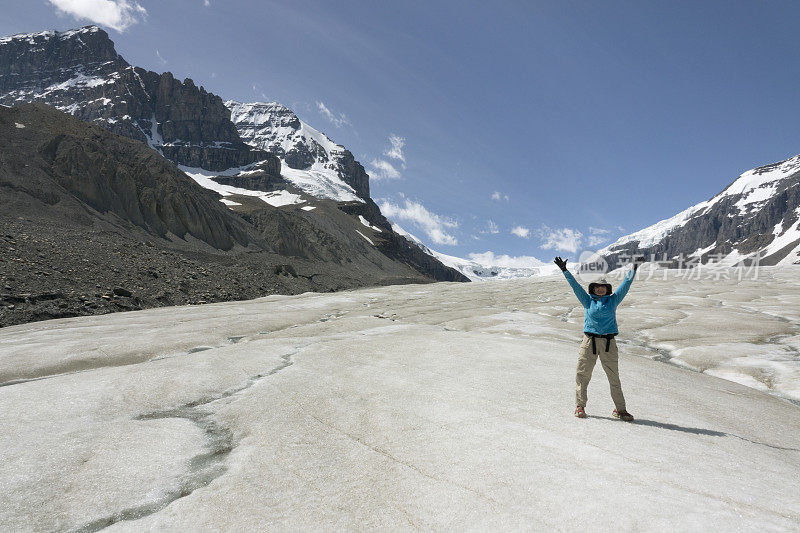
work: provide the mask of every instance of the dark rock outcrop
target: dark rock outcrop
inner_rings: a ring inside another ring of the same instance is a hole
[[[217,249],[228,250],[237,244],[247,246],[249,239],[246,225],[221,204],[216,193],[200,187],[173,165],[141,143],[112,134],[98,127],[73,119],[43,104],[27,104],[17,108],[0,107],[0,126],[5,132],[0,140],[3,145],[2,186],[26,193],[51,205],[59,203],[63,197],[70,196],[97,212],[132,224],[155,236],[164,237],[171,235],[182,239],[191,236]]]
[[[160,74],[129,65],[116,51],[107,33],[93,25],[81,29],[62,32],[51,31],[0,39],[0,104],[11,105],[27,102],[43,102],[114,132],[149,144],[175,163],[212,170],[221,170],[275,157],[265,152],[253,149],[241,140],[227,108],[219,97],[194,84],[191,79],[178,81],[168,72]]]
[[[285,189],[287,185],[283,178],[280,175],[280,160],[276,166],[273,160],[269,160],[260,163],[249,171],[231,176],[219,176],[211,178],[218,183],[244,189],[269,192],[278,189]]]

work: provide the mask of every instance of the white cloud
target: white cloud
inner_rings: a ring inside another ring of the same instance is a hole
[[[77,19],[84,19],[113,29],[121,33],[130,26],[137,23],[147,15],[147,10],[134,0],[49,0],[50,4],[56,8],[59,14],[70,15]]]
[[[513,268],[526,268],[539,267],[546,264],[533,256],[510,256],[505,254],[497,255],[491,251],[487,251],[482,253],[470,253],[469,258],[473,261],[485,266],[495,266]]]
[[[601,228],[594,227],[590,226],[589,231],[590,234],[588,238],[587,245],[590,247],[594,247],[607,241],[610,230]]]
[[[210,0],[204,0],[204,2],[203,3],[205,7],[209,7],[210,5]]]
[[[386,180],[397,179],[401,177],[400,172],[388,161],[381,159],[373,159],[369,164],[371,168],[370,171],[370,177],[377,180],[385,179]]]
[[[458,223],[452,219],[438,215],[429,211],[420,203],[405,199],[404,207],[384,200],[379,206],[382,213],[388,218],[397,221],[401,220],[410,222],[424,231],[434,244],[457,245],[459,240],[448,231],[458,227]]]
[[[494,191],[491,196],[491,199],[495,201],[505,200],[507,203],[509,200],[509,196],[498,191]]]
[[[608,239],[609,238],[597,235],[590,235],[588,238],[587,245],[590,247],[594,247],[607,241]]]
[[[403,152],[403,148],[405,144],[405,138],[393,134],[389,136],[389,141],[392,147],[383,154],[391,158],[399,160],[405,163],[405,158]]]
[[[167,60],[163,58],[158,49],[156,49],[155,53],[162,65],[166,65],[167,64]]]
[[[539,236],[545,241],[540,247],[544,249],[555,249],[561,251],[567,251],[576,253],[581,243],[583,235],[580,231],[568,228],[554,229],[544,225],[538,231]]]
[[[373,158],[370,162],[370,177],[377,180],[388,180],[401,178],[402,174],[396,166],[397,162],[393,163],[386,159],[382,158]],[[405,157],[403,153],[403,148],[405,144],[405,139],[392,133],[389,138],[390,146],[383,154],[389,158],[400,162],[400,167],[405,171]]]
[[[530,229],[522,226],[516,226],[511,229],[511,234],[515,235],[522,238],[529,238],[530,234]]]
[[[350,125],[349,121],[344,113],[341,113],[337,115],[330,110],[323,102],[317,100],[316,104],[319,112],[329,120],[335,127],[340,128],[344,125]]]
[[[490,219],[487,224],[487,229],[480,233],[496,234],[500,233],[499,232],[499,227],[494,221]]]

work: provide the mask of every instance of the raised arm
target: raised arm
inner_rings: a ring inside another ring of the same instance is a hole
[[[636,268],[630,270],[622,282],[617,289],[613,294],[617,305],[623,300],[630,288],[632,282],[635,276]]]
[[[574,293],[584,308],[588,308],[590,304],[591,300],[588,294],[582,286],[578,283],[570,272],[566,268],[567,261],[559,257],[556,257],[554,262],[559,266],[570,285]]]
[[[584,288],[577,282],[573,276],[568,270],[563,271],[565,277],[569,283],[574,293],[584,308],[588,308],[591,300],[590,297]]]
[[[634,256],[634,260],[632,264],[632,270],[628,272],[625,278],[613,295],[616,301],[616,305],[619,305],[627,293],[634,278],[638,268],[644,261],[644,256]]]

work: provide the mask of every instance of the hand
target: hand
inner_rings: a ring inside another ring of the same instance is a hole
[[[565,260],[560,257],[556,257],[554,261],[554,262],[562,271],[566,271],[567,269],[567,260]]]
[[[638,254],[634,256],[632,266],[633,264],[633,271],[636,272],[639,266],[645,262],[645,258],[644,254],[638,255],[640,254]]]

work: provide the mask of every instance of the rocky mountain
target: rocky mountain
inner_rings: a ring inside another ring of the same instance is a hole
[[[412,245],[381,227],[363,223],[353,212],[365,209],[365,202],[345,204],[319,199],[275,206],[250,191],[240,194],[226,190],[226,195],[204,188],[147,145],[74,118],[44,104],[26,104],[0,109],[0,327],[36,320],[163,306],[253,298],[269,294],[291,294],[397,283],[422,283],[457,274],[423,254],[414,255],[406,249]]]
[[[277,207],[305,204],[307,218],[322,217],[318,224],[331,222],[309,203],[330,200],[350,215],[353,236],[362,227],[357,216],[365,216],[373,227],[382,227],[382,236],[372,240],[374,247],[391,260],[398,261],[433,279],[445,281],[469,281],[464,276],[429,256],[395,233],[369,195],[369,176],[349,151],[298,119],[292,111],[278,104],[244,104],[228,102],[198,87],[189,78],[181,82],[168,73],[159,74],[129,65],[116,51],[106,32],[94,26],[64,32],[51,31],[0,38],[0,104],[17,105],[23,102],[42,102],[121,135],[142,141],[176,164],[199,184],[223,195],[222,202],[243,214],[268,204]]]
[[[299,120],[288,109],[275,106],[271,116],[259,115],[263,126],[245,144],[222,99],[187,80],[176,81],[170,73],[159,74],[128,65],[104,31],[92,26],[65,32],[50,31],[0,38],[0,220],[4,231],[0,243],[0,326],[47,318],[51,318],[157,306],[251,298],[268,294],[334,290],[369,285],[469,280],[396,234],[369,196],[368,175],[350,152]]]
[[[598,252],[615,265],[627,254],[643,254],[675,265],[678,261],[710,262],[727,264],[750,263],[758,253],[760,265],[800,264],[800,155],[779,162],[758,167],[743,173],[722,191],[708,200],[694,205],[670,218],[619,239]]]
[[[268,152],[253,149],[242,141],[221,98],[195,85],[191,79],[178,81],[168,72],[160,74],[129,65],[116,51],[113,43],[106,32],[94,25],[64,32],[51,31],[0,38],[0,104],[11,105],[27,102],[42,102],[114,132],[146,143],[177,164],[214,170],[221,170],[276,158]]]
[[[344,147],[335,143],[325,135],[299,119],[290,109],[276,102],[264,103],[242,103],[228,100],[225,104],[231,111],[231,119],[236,126],[240,137],[252,146],[275,154],[280,158],[284,166],[299,172],[288,173],[286,177],[300,186],[307,184],[314,187],[308,192],[344,201],[370,198],[369,177],[361,164],[356,161],[352,153]]]

